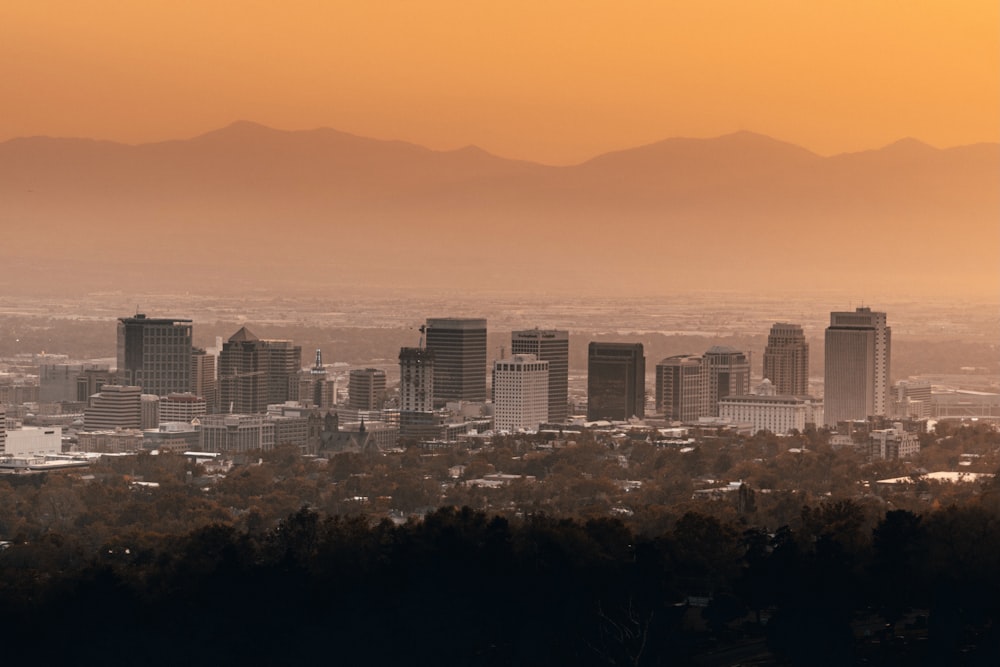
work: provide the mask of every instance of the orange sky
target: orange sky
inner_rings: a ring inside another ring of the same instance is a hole
[[[407,140],[443,150],[473,143],[500,155],[557,163],[577,162],[599,153],[676,136],[712,136],[743,129],[765,133],[826,154],[881,146],[906,135],[940,146],[1000,140],[1000,4],[995,0],[647,0],[637,1],[403,0],[272,0],[2,0],[0,12],[0,140],[26,135],[84,136],[134,142],[189,137],[243,118],[285,129],[331,127],[367,136]]]

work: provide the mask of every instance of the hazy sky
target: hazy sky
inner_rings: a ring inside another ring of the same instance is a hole
[[[243,0],[2,0],[0,10],[0,140],[27,135],[83,136],[133,142],[189,137],[244,118],[287,130],[327,126],[367,136],[408,140],[442,150],[474,143],[500,155],[557,163],[575,162],[605,151],[677,136],[713,136],[743,129],[765,133],[826,154],[881,146],[908,135],[940,147],[1000,139],[1000,4],[995,0],[655,0],[646,1],[292,0],[288,2]]]

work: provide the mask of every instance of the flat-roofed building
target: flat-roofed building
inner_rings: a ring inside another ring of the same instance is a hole
[[[428,318],[426,324],[426,349],[434,355],[433,399],[435,406],[442,406],[451,401],[485,402],[487,398],[486,384],[487,364],[487,320],[480,318]]]
[[[232,452],[269,451],[273,449],[275,444],[275,425],[262,414],[219,414],[217,415],[206,415],[201,421],[202,451],[211,452]]]
[[[645,414],[645,360],[642,343],[590,342],[588,350],[588,402],[587,417],[589,421],[604,420],[626,420],[634,417],[643,418]]]
[[[870,416],[887,416],[889,408],[889,386],[891,347],[891,328],[887,326],[887,318],[885,312],[876,312],[866,307],[861,307],[852,312],[830,312],[830,324],[825,333],[824,389],[825,419],[827,425],[835,425],[841,421],[866,419]]]
[[[142,424],[142,389],[138,386],[104,385],[101,391],[90,398],[90,402],[84,413],[84,430],[140,429]]]
[[[117,370],[123,385],[141,387],[142,393],[160,396],[175,392],[188,392],[191,386],[192,326],[190,319],[163,319],[149,318],[142,314],[138,314],[133,317],[119,319],[117,341]]]
[[[656,366],[656,383],[655,392],[656,410],[663,414],[664,418],[671,421],[693,422],[703,417],[710,416],[708,367],[702,356],[686,354],[667,357]]]
[[[184,422],[189,423],[196,418],[202,417],[208,413],[206,399],[192,393],[174,393],[160,399],[159,422]]]
[[[537,430],[539,425],[548,421],[549,394],[548,390],[549,370],[549,362],[539,360],[532,354],[516,354],[508,359],[495,360],[493,369],[494,425],[497,430],[512,432],[520,430]]]
[[[511,331],[511,354],[532,354],[540,361],[546,361],[549,365],[548,390],[548,423],[564,423],[569,417],[568,400],[569,336],[566,330],[542,329],[534,329]]]
[[[386,393],[386,376],[385,371],[376,368],[352,369],[349,374],[348,396],[348,407],[358,410],[380,410],[384,405]]]
[[[712,346],[703,356],[703,362],[707,366],[709,385],[709,410],[711,416],[719,416],[719,401],[730,396],[736,396],[748,394],[750,389],[750,365],[749,358],[746,353],[728,346]]]
[[[0,453],[9,456],[29,456],[34,455],[57,454],[62,453],[62,428],[57,426],[39,427],[26,426],[7,431],[3,447]]]
[[[806,396],[794,396],[777,394],[770,380],[765,379],[757,389],[757,393],[726,397],[719,401],[719,417],[729,419],[735,422],[747,422],[751,424],[753,432],[766,431],[779,435],[787,434],[792,431],[803,432],[810,426],[823,425],[823,401]]]

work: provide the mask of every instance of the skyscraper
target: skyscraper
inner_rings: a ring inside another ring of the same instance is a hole
[[[124,386],[141,386],[142,393],[163,396],[175,392],[182,393],[190,391],[191,378],[192,332],[191,319],[158,319],[148,318],[143,314],[138,314],[133,317],[119,319],[117,334],[117,362],[119,379]]]
[[[618,343],[590,342],[588,350],[588,420],[624,420],[634,417],[644,417],[645,399],[645,360],[642,343]]]
[[[770,380],[777,394],[783,395],[800,396],[808,395],[808,371],[809,349],[801,325],[776,322],[771,328],[763,358],[763,378]]]
[[[891,350],[891,330],[884,312],[873,312],[869,307],[859,307],[853,312],[830,312],[830,324],[825,333],[824,395],[826,425],[836,425],[838,421],[865,419],[869,416],[883,416],[888,415],[889,381]]]
[[[286,340],[261,340],[244,326],[224,344],[219,356],[219,377],[220,411],[244,414],[265,413],[269,404],[275,404],[298,398],[298,375],[301,365],[301,348]]]
[[[434,353],[422,347],[405,347],[400,349],[399,357],[400,369],[400,399],[399,434],[401,438],[423,439],[436,437],[439,433],[437,416],[432,412],[434,396]]]
[[[700,355],[676,355],[662,360],[656,367],[656,408],[668,420],[691,422],[710,415],[708,366]]]
[[[487,319],[428,318],[426,326],[426,349],[434,355],[434,404],[442,407],[448,401],[486,402]]]
[[[423,348],[415,348],[405,347],[400,349],[399,357],[400,367],[400,412],[430,412],[433,408],[434,382],[434,354]]]
[[[718,401],[724,398],[748,394],[750,386],[750,364],[748,356],[743,352],[729,346],[713,346],[702,356],[707,367],[709,386],[709,415],[718,417],[719,413]]]
[[[349,375],[349,393],[348,404],[352,409],[369,411],[382,409],[385,397],[386,387],[386,376],[384,371],[376,368],[352,369]]]
[[[214,413],[217,409],[218,396],[216,376],[216,356],[207,353],[203,348],[192,348],[192,363],[191,392],[196,396],[204,398],[207,413]]]
[[[515,354],[509,359],[495,360],[493,369],[494,423],[496,429],[513,432],[519,429],[537,430],[540,425],[548,420],[550,362],[538,360],[533,354]]]
[[[568,332],[561,330],[544,330],[536,328],[527,330],[513,331],[511,335],[511,351],[512,355],[523,354],[532,354],[540,361],[547,361],[549,366],[548,387],[548,421],[556,423],[565,422],[568,418],[568,388],[569,342]]]

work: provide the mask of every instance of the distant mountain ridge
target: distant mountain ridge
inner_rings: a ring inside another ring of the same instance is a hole
[[[874,150],[823,157],[795,145],[746,131],[709,139],[676,138],[600,155],[574,166],[552,166],[502,158],[474,146],[440,152],[407,142],[370,139],[330,129],[283,132],[244,120],[193,138],[135,145],[83,139],[21,138],[0,143],[0,222],[11,247],[52,260],[79,256],[144,257],[145,282],[157,279],[156,267],[170,267],[182,256],[185,265],[201,267],[198,282],[236,275],[260,276],[259,267],[291,280],[309,277],[312,266],[297,260],[325,249],[331,259],[325,279],[346,280],[369,268],[368,280],[432,285],[459,281],[473,288],[508,282],[657,289],[657,285],[690,286],[761,285],[802,281],[821,286],[835,282],[903,281],[953,289],[981,283],[995,274],[1000,236],[1000,143],[938,149],[911,138]]]

